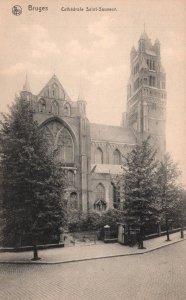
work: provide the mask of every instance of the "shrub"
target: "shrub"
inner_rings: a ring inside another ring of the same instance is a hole
[[[99,229],[100,225],[100,215],[94,212],[87,213],[83,212],[71,212],[68,219],[68,227],[69,231],[73,232],[84,231],[96,230]]]

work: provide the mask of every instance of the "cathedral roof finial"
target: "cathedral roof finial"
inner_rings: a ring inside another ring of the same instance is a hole
[[[25,82],[23,86],[23,91],[31,92],[30,91],[30,87],[27,75],[27,72],[26,75]]]
[[[78,101],[84,101],[84,97],[82,85],[82,81],[80,77],[80,81],[79,90]]]
[[[149,40],[149,38],[146,32],[146,25],[144,22],[144,30],[141,35],[140,38],[141,39],[145,40]]]

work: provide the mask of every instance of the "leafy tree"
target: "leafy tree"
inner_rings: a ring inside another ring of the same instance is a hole
[[[156,152],[150,144],[150,137],[149,137],[140,144],[136,145],[130,153],[125,157],[126,161],[125,165],[123,166],[124,172],[124,176],[123,180],[124,184],[124,194],[125,198],[124,205],[124,209],[126,222],[129,226],[139,230],[138,238],[138,242],[139,248],[143,248],[143,242],[144,230],[147,225],[154,223],[157,219],[157,213],[158,213],[156,205],[156,191],[157,187],[156,180],[157,162],[155,158]]]
[[[167,241],[170,241],[169,232],[170,223],[174,221],[175,220],[177,216],[181,216],[182,206],[182,196],[181,198],[182,191],[181,187],[177,179],[179,178],[180,172],[176,163],[174,163],[169,154],[165,154],[164,158],[160,163],[158,169],[157,175],[158,193],[158,198],[160,209],[160,214],[163,221],[165,222],[166,226],[167,237]]]
[[[37,124],[33,119],[33,115],[30,109],[29,102],[18,97],[10,108],[10,113],[4,116],[4,121],[0,123],[2,126],[0,134],[1,143],[2,147],[1,152],[1,165],[3,176],[3,213],[5,220],[3,245],[14,246],[33,244],[35,249],[35,258],[37,258],[37,246],[38,242],[43,243],[49,242],[56,235],[58,235],[59,229],[65,221],[65,204],[63,198],[63,193],[65,185],[64,176],[59,163],[57,164],[47,150],[47,145]]]

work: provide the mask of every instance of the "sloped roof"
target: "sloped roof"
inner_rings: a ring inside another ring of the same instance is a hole
[[[118,175],[123,173],[123,169],[122,169],[121,165],[104,164],[92,164],[91,167],[92,173],[105,174]]]
[[[90,133],[91,139],[101,141],[107,141],[114,142],[131,144],[135,144],[136,143],[134,134],[132,132],[130,129],[121,127],[122,126],[115,126],[99,124],[91,123],[90,126]]]
[[[153,56],[156,56],[156,53],[153,51],[148,49],[144,52],[147,52],[145,53]]]

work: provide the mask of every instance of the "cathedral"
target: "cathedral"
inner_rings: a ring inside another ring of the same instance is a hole
[[[86,101],[79,95],[78,101],[73,101],[68,94],[55,74],[37,95],[32,94],[27,78],[21,93],[21,97],[30,101],[35,120],[38,122],[41,129],[47,138],[49,149],[55,153],[56,158],[61,162],[67,173],[68,179],[68,201],[71,209],[76,210],[101,212],[111,208],[117,208],[121,206],[120,197],[116,197],[116,192],[113,178],[122,173],[122,157],[128,153],[133,148],[135,144],[140,142],[151,134],[153,142],[158,151],[158,155],[160,159],[165,152],[165,128],[166,96],[166,75],[161,63],[160,46],[160,42],[156,39],[153,45],[145,30],[141,35],[139,40],[137,49],[132,47],[130,55],[130,74],[127,86],[127,107],[126,112],[122,114],[121,126],[115,126],[91,123],[86,116]]]

